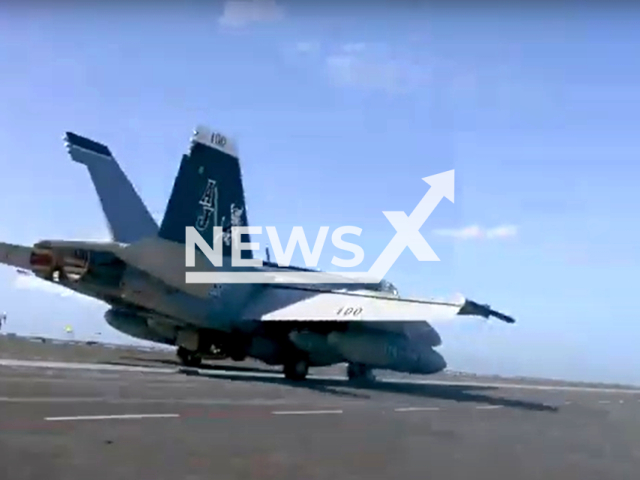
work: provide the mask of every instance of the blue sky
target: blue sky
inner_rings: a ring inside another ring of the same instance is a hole
[[[419,264],[407,249],[387,276],[405,295],[448,296],[458,292],[514,314],[520,322],[514,326],[466,320],[442,330],[450,367],[475,371],[640,383],[640,328],[634,295],[640,257],[637,239],[640,108],[640,68],[635,60],[640,44],[638,10],[536,10],[449,11],[379,5],[369,11],[260,1],[234,2],[199,8],[141,7],[9,7],[0,18],[0,154],[1,239],[25,244],[45,238],[106,238],[107,233],[93,188],[83,167],[69,161],[61,139],[67,129],[107,143],[155,215],[161,218],[179,162],[195,125],[202,122],[234,136],[239,142],[250,224],[277,226],[280,232],[302,224],[310,233],[322,226],[358,225],[367,269],[395,232],[381,212],[400,209],[409,213],[428,189],[420,178],[456,168],[456,204],[443,200],[421,231],[442,261]],[[93,301],[42,290],[41,286],[6,268],[0,269],[0,307],[8,313],[8,331],[63,336],[66,324],[74,326],[76,337],[124,340],[101,320],[105,307]],[[335,251],[325,247],[319,267],[327,268]]]

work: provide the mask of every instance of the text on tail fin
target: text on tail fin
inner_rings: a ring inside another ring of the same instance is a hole
[[[195,227],[209,244],[213,246],[213,227],[222,227],[223,243],[223,256],[231,256],[231,227],[248,225],[241,171],[235,142],[226,136],[199,126],[194,135],[189,153],[183,156],[158,236],[164,239],[184,244],[186,239],[186,227]],[[242,250],[242,258],[252,258],[252,250]],[[249,235],[242,235],[242,242],[249,242]]]

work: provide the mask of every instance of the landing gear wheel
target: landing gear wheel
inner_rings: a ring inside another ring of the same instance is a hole
[[[247,352],[251,342],[243,334],[232,334],[227,339],[225,343],[221,346],[221,350],[225,353],[227,357],[234,361],[239,362],[246,360],[247,356]]]
[[[200,366],[202,362],[202,358],[195,352],[193,352],[182,347],[178,347],[177,352],[178,357],[185,366],[192,367],[196,367]]]
[[[356,363],[349,363],[347,369],[347,376],[349,381],[356,382],[371,382],[375,381],[375,377],[371,369],[365,365]]]
[[[231,349],[228,354],[230,358],[234,361],[239,362],[246,360],[247,356],[245,350],[240,348],[235,348]]]
[[[301,358],[297,358],[285,363],[284,368],[284,374],[286,379],[294,381],[300,381],[305,379],[308,373],[309,367],[309,363],[307,359]]]

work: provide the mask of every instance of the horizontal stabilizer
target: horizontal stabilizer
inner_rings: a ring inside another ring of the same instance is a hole
[[[128,178],[122,170],[108,147],[103,144],[71,132],[67,132],[65,136],[65,142],[72,160],[86,166],[96,189],[113,240],[122,243],[132,243],[143,238],[155,236],[158,231],[158,226]]]
[[[32,249],[31,247],[0,242],[0,263],[23,270],[30,270],[30,260]]]

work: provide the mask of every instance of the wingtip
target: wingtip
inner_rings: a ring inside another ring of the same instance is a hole
[[[494,310],[488,305],[482,304],[466,299],[464,303],[458,312],[458,315],[464,315],[479,316],[485,318],[494,317],[506,323],[513,324],[517,321],[512,317]]]

